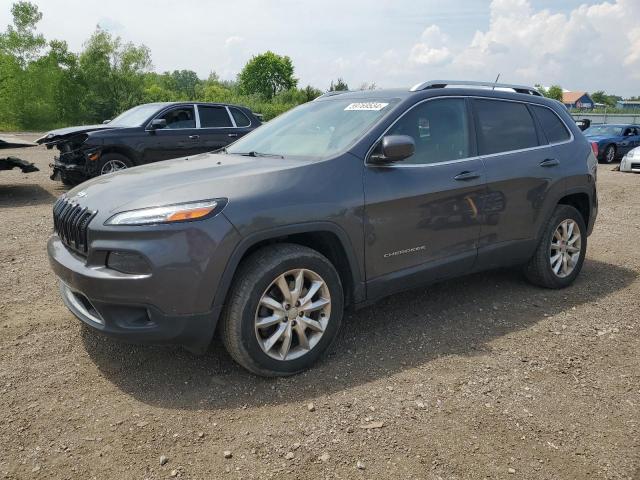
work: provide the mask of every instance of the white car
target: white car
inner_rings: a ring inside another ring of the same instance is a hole
[[[620,166],[620,172],[629,172],[640,173],[640,147],[636,147],[628,152],[621,161]]]

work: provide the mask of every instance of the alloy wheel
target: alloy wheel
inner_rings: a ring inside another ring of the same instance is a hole
[[[323,336],[329,322],[331,310],[331,298],[328,286],[321,276],[309,269],[294,269],[279,275],[267,288],[260,299],[255,316],[255,333],[259,344],[263,352],[276,360],[287,361],[302,357],[314,348]]]
[[[615,149],[611,146],[609,146],[606,151],[605,154],[605,159],[607,163],[612,163],[615,159]]]
[[[557,277],[564,278],[568,276],[572,273],[576,266],[580,257],[582,244],[581,239],[581,233],[577,222],[571,219],[566,219],[561,222],[555,230],[551,241],[550,250],[550,263],[552,270]]]
[[[108,161],[103,165],[99,174],[103,175],[126,169],[127,165],[123,161],[114,159]]]

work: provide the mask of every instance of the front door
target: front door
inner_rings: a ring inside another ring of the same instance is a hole
[[[365,248],[368,297],[373,298],[421,283],[459,274],[472,269],[475,260],[480,229],[478,204],[485,192],[483,164],[476,156],[466,101],[461,98],[442,98],[425,101],[411,108],[387,131],[385,135],[408,135],[414,138],[416,149],[413,156],[396,164],[380,166],[366,165],[364,176],[365,202]]]
[[[185,106],[178,106],[164,112],[156,118],[165,119],[167,123],[166,127],[148,132],[143,150],[143,162],[147,163],[192,155],[202,151],[199,131],[196,127],[196,118],[193,104]]]

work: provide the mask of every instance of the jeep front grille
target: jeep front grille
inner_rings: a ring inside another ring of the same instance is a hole
[[[65,198],[59,198],[54,205],[53,212],[54,230],[66,246],[78,252],[86,255],[88,250],[87,229],[88,225],[96,213],[75,203],[70,202]]]

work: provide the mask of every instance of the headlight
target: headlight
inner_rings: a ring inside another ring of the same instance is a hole
[[[105,222],[105,225],[139,225],[173,223],[196,220],[204,218],[217,213],[221,210],[225,203],[223,200],[207,200],[147,208],[122,212],[114,215]]]

